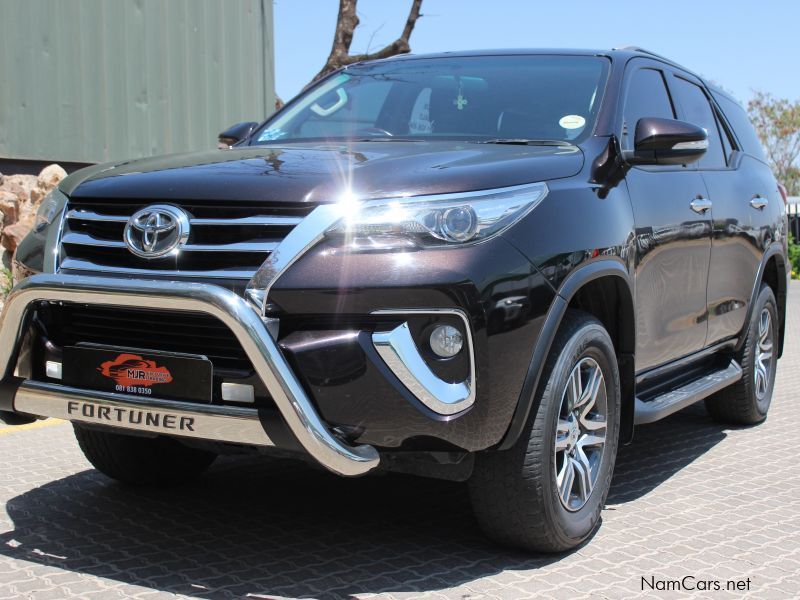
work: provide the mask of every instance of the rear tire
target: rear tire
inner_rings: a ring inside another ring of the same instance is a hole
[[[779,338],[779,327],[777,305],[771,288],[763,283],[754,305],[744,345],[736,357],[742,368],[742,378],[734,384],[709,397],[705,402],[708,411],[714,419],[724,423],[739,425],[753,425],[765,420],[770,406],[774,387],[777,363],[777,345]]]
[[[217,455],[211,452],[186,446],[172,439],[161,437],[152,438],[120,434],[89,428],[74,424],[74,432],[79,445],[85,456],[93,466],[107,476],[123,483],[137,486],[164,487],[185,482],[195,478],[208,468],[213,462]]]
[[[613,344],[602,324],[592,316],[579,311],[569,310],[553,343],[537,392],[538,408],[533,411],[517,443],[508,451],[478,454],[469,487],[474,511],[481,527],[490,538],[504,545],[539,552],[562,552],[580,545],[596,529],[609,489],[617,450],[621,396],[619,373]],[[596,443],[602,436],[604,443]]]

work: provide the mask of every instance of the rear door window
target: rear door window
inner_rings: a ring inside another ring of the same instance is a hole
[[[739,104],[724,94],[711,92],[730,125],[733,127],[734,133],[740,145],[741,150],[757,158],[762,161],[766,162],[766,157],[759,139],[752,125],[744,108]]]
[[[681,77],[677,76],[673,79],[675,96],[682,110],[683,119],[705,129],[708,135],[708,149],[705,155],[699,160],[699,168],[704,169],[725,168],[727,164],[715,115],[708,98],[701,87]]]
[[[674,119],[675,115],[672,103],[661,71],[648,68],[643,68],[635,71],[632,75],[627,91],[623,115],[623,148],[633,150],[636,124],[640,118],[650,117]]]

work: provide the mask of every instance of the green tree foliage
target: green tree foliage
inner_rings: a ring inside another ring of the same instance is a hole
[[[789,258],[792,266],[791,269],[791,276],[794,280],[800,278],[800,243],[799,245],[790,233],[789,239],[788,250]]]
[[[800,166],[797,161],[800,156],[800,101],[791,102],[786,99],[776,99],[770,94],[758,91],[755,96],[748,104],[749,115],[757,131],[778,180],[785,185],[790,195],[800,195]]]
[[[0,301],[9,293],[12,287],[12,273],[8,268],[2,267],[0,270]]]

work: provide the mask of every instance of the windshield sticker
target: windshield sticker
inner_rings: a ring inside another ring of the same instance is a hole
[[[270,128],[265,130],[259,135],[258,142],[272,141],[279,139],[285,136],[286,132],[279,128]]]
[[[341,87],[336,90],[338,98],[336,102],[330,106],[324,108],[318,103],[314,103],[310,108],[311,111],[322,117],[326,117],[334,113],[343,107],[344,107],[348,100],[347,92]]]
[[[579,115],[566,115],[559,120],[559,124],[562,128],[570,130],[580,128],[584,126],[586,122],[585,118]]]

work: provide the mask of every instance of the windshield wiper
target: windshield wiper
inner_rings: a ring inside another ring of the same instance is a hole
[[[488,144],[525,145],[559,146],[574,146],[570,142],[558,140],[537,139],[515,138],[496,138],[492,139],[478,141],[475,143]]]

